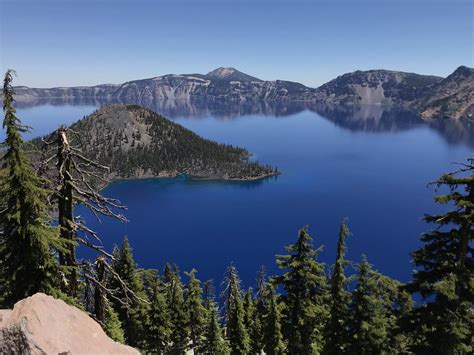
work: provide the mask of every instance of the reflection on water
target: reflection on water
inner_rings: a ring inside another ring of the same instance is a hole
[[[190,118],[195,119],[211,117],[221,120],[230,120],[249,115],[258,115],[278,117],[290,116],[306,110],[313,112],[331,121],[338,126],[354,131],[375,132],[395,132],[407,130],[417,127],[426,125],[437,131],[449,144],[464,144],[474,148],[474,123],[465,122],[457,120],[436,120],[426,121],[420,118],[415,112],[399,107],[339,105],[326,105],[303,101],[292,102],[250,101],[245,102],[216,100],[211,101],[195,100],[157,100],[137,102],[133,101],[113,101],[89,99],[48,99],[18,103],[17,108],[22,109],[34,109],[40,106],[76,106],[99,107],[109,104],[138,104],[170,118]]]

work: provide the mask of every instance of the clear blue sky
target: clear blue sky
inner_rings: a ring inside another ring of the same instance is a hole
[[[244,72],[267,80],[280,79],[298,81],[310,86],[317,86],[343,73],[358,70],[382,68],[446,76],[460,65],[473,66],[473,29],[474,17],[473,0],[332,0],[328,1],[276,0],[187,0],[75,0],[0,0],[1,71],[14,67],[19,74],[15,84],[42,87],[118,83],[170,73],[205,73],[219,66],[232,66]]]

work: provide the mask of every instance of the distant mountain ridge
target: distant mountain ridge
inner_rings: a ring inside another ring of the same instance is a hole
[[[105,84],[96,86],[41,88],[16,87],[16,100],[21,103],[47,99],[78,100],[101,100],[106,101],[119,100],[123,102],[138,103],[149,105],[158,101],[189,100],[264,101],[307,101],[327,104],[372,105],[398,105],[415,109],[426,119],[439,118],[472,119],[474,103],[474,69],[462,66],[446,78],[435,76],[386,70],[357,71],[342,75],[317,88],[311,88],[299,83],[281,80],[267,81],[248,75],[230,67],[220,67],[206,74],[170,74],[147,79],[131,81],[121,84]]]

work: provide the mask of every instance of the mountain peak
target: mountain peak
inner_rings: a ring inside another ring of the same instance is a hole
[[[470,76],[474,74],[474,69],[463,65],[459,66],[451,75],[455,75],[466,76],[466,77]]]
[[[231,67],[220,67],[207,73],[207,76],[215,77],[224,78],[228,76],[234,74],[232,73],[238,72],[235,68]]]
[[[262,80],[243,73],[232,67],[220,67],[206,74],[206,76],[214,79],[218,79],[232,81],[242,81],[247,82],[258,81],[262,81]]]

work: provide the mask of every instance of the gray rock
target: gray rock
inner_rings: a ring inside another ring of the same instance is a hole
[[[63,301],[41,293],[38,293],[16,303],[13,310],[0,310],[0,354],[30,354],[34,355],[53,354],[140,354],[136,349],[115,342],[106,335],[99,324],[78,308],[68,305]]]

